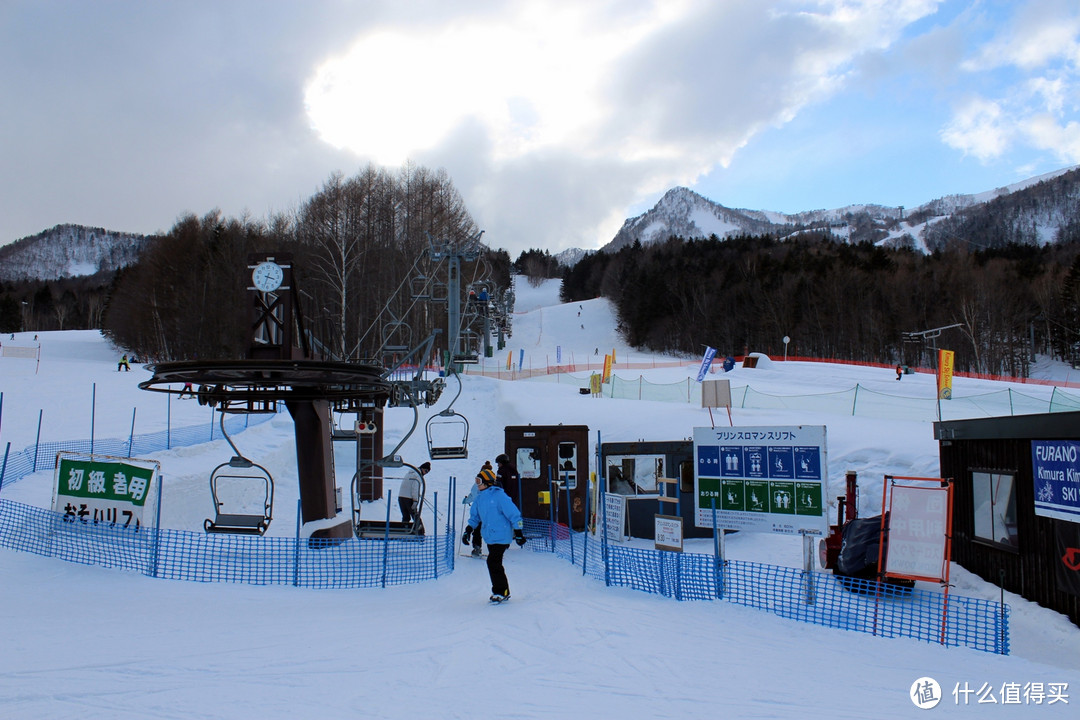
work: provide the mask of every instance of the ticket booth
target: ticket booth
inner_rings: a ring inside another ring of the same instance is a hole
[[[575,530],[584,530],[586,526],[586,504],[589,476],[588,427],[583,425],[526,425],[528,426],[505,426],[505,452],[517,468],[520,475],[518,486],[504,488],[520,509],[525,518],[554,520]]]
[[[695,527],[696,501],[694,490],[694,459],[693,440],[674,441],[641,441],[602,443],[600,451],[600,491],[622,495],[626,498],[627,518],[626,533],[635,538],[655,539],[655,514],[672,515],[678,514],[683,520],[683,538],[712,537],[712,529]],[[677,483],[663,482],[662,478],[677,480]],[[679,501],[662,503],[661,498]]]

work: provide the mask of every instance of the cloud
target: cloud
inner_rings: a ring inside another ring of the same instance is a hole
[[[1005,120],[1004,115],[999,104],[979,97],[969,99],[955,110],[953,119],[941,132],[941,137],[946,144],[985,161],[1002,155],[1008,147],[1014,130]]]
[[[322,61],[305,86],[305,102],[313,128],[330,145],[382,163],[397,164],[408,158],[426,165],[432,158],[445,165],[492,243],[519,248],[597,247],[611,238],[624,218],[617,213],[648,194],[693,181],[722,165],[763,130],[785,124],[809,104],[822,102],[844,87],[854,59],[894,44],[907,25],[935,11],[934,0],[822,0],[720,3],[703,0],[670,0],[637,3],[629,12],[619,3],[569,3],[528,0],[421,29],[391,23],[363,31],[347,51]]]
[[[983,44],[961,65],[962,69],[977,77],[990,90],[973,98],[967,97],[955,107],[953,117],[941,131],[942,140],[948,145],[976,157],[985,162],[1001,158],[1014,148],[1024,146],[1050,152],[1057,160],[1072,163],[1080,163],[1080,145],[1077,141],[1077,123],[1067,118],[1080,107],[1080,10],[1075,3],[1058,0],[1036,0],[1016,7],[1015,16],[1000,24],[1001,31]]]

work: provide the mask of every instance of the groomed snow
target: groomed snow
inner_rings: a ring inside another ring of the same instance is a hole
[[[681,718],[911,718],[922,712],[908,698],[913,681],[926,675],[937,679],[945,694],[933,717],[1073,718],[1080,698],[1080,630],[1063,616],[1006,593],[1012,611],[1010,656],[826,629],[723,602],[679,602],[629,590],[605,587],[558,557],[511,548],[506,563],[514,599],[504,607],[489,607],[485,564],[461,558],[454,573],[432,582],[370,590],[310,590],[287,587],[173,582],[0,549],[0,716],[7,718],[255,718]],[[0,358],[0,448],[32,445],[41,409],[42,439],[89,438],[91,396],[96,397],[95,437],[128,437],[134,419],[137,434],[164,427],[166,398],[136,388],[150,373],[140,366],[117,373],[118,352],[96,332],[41,333],[42,365],[35,375],[32,361]],[[568,384],[465,376],[462,394],[453,407],[470,419],[469,460],[437,461],[428,482],[444,496],[450,475],[468,483],[482,463],[502,451],[504,426],[514,424],[586,424],[605,441],[684,438],[709,421],[707,412],[688,404],[590,398]],[[863,508],[879,504],[882,475],[937,475],[939,461],[930,423],[790,412],[735,410],[734,422],[743,425],[826,424],[831,497],[840,494],[845,470],[859,472]],[[525,349],[527,368],[555,364],[556,347],[579,361],[615,349],[620,362],[673,362],[626,348],[618,339],[610,307],[603,299],[559,306],[556,280],[534,288],[519,280],[513,334],[506,349],[489,362],[493,369]],[[933,377],[913,374],[898,382],[890,369],[775,361],[760,369],[736,368],[729,379],[777,395],[818,393],[859,384],[903,396],[933,396]],[[207,481],[211,469],[232,454],[224,441],[157,454],[165,473],[163,526],[198,528],[211,509]],[[291,421],[284,415],[233,438],[244,453],[271,469],[279,493],[270,534],[292,535],[297,492]],[[951,693],[956,684],[978,687],[1031,682],[1068,683],[1069,704],[957,704]],[[728,537],[728,557],[799,567],[799,539],[741,533]],[[53,475],[47,471],[2,488],[3,498],[48,507]],[[953,564],[954,594],[998,599],[1000,591]],[[615,372],[656,382],[684,381],[698,372],[695,357],[682,367]],[[172,427],[212,421],[205,407],[174,399]],[[397,443],[412,422],[409,410],[387,412],[387,449]],[[427,456],[421,431],[403,445],[403,457],[416,464]],[[957,378],[956,394],[990,391],[1005,384]],[[336,460],[339,483],[348,488],[353,451],[340,448]],[[1045,376],[1062,377],[1066,369],[1043,362]]]

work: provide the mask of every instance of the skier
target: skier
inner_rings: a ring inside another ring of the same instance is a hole
[[[512,540],[522,547],[526,541],[523,532],[523,521],[520,511],[503,489],[497,486],[495,474],[490,470],[483,469],[478,473],[477,478],[480,490],[470,512],[470,519],[462,537],[463,544],[471,544],[474,527],[482,528],[483,539],[488,545],[487,563],[492,593],[488,600],[492,603],[501,603],[511,598],[508,583],[503,564],[503,556]]]
[[[125,353],[122,357],[118,363],[117,371],[123,370],[126,371],[130,371],[130,367],[128,357]]]
[[[900,382],[902,375],[902,367],[899,363],[896,367],[896,380]]]
[[[481,525],[477,524],[474,528],[471,538],[472,542],[472,547],[471,556],[477,558],[482,557],[482,542]],[[473,505],[481,489],[481,477],[478,475],[467,496],[463,499],[462,503],[467,506]]]

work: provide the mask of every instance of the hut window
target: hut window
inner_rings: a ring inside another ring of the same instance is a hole
[[[1016,505],[1013,474],[977,471],[972,473],[972,481],[975,536],[982,540],[1017,548]]]
[[[657,476],[663,476],[664,456],[660,455],[612,455],[606,457],[606,476],[608,492],[632,496],[644,495],[655,496],[657,492]]]
[[[520,477],[524,479],[535,479],[540,477],[540,462],[541,454],[538,448],[534,447],[519,447],[515,453],[516,464]]]

